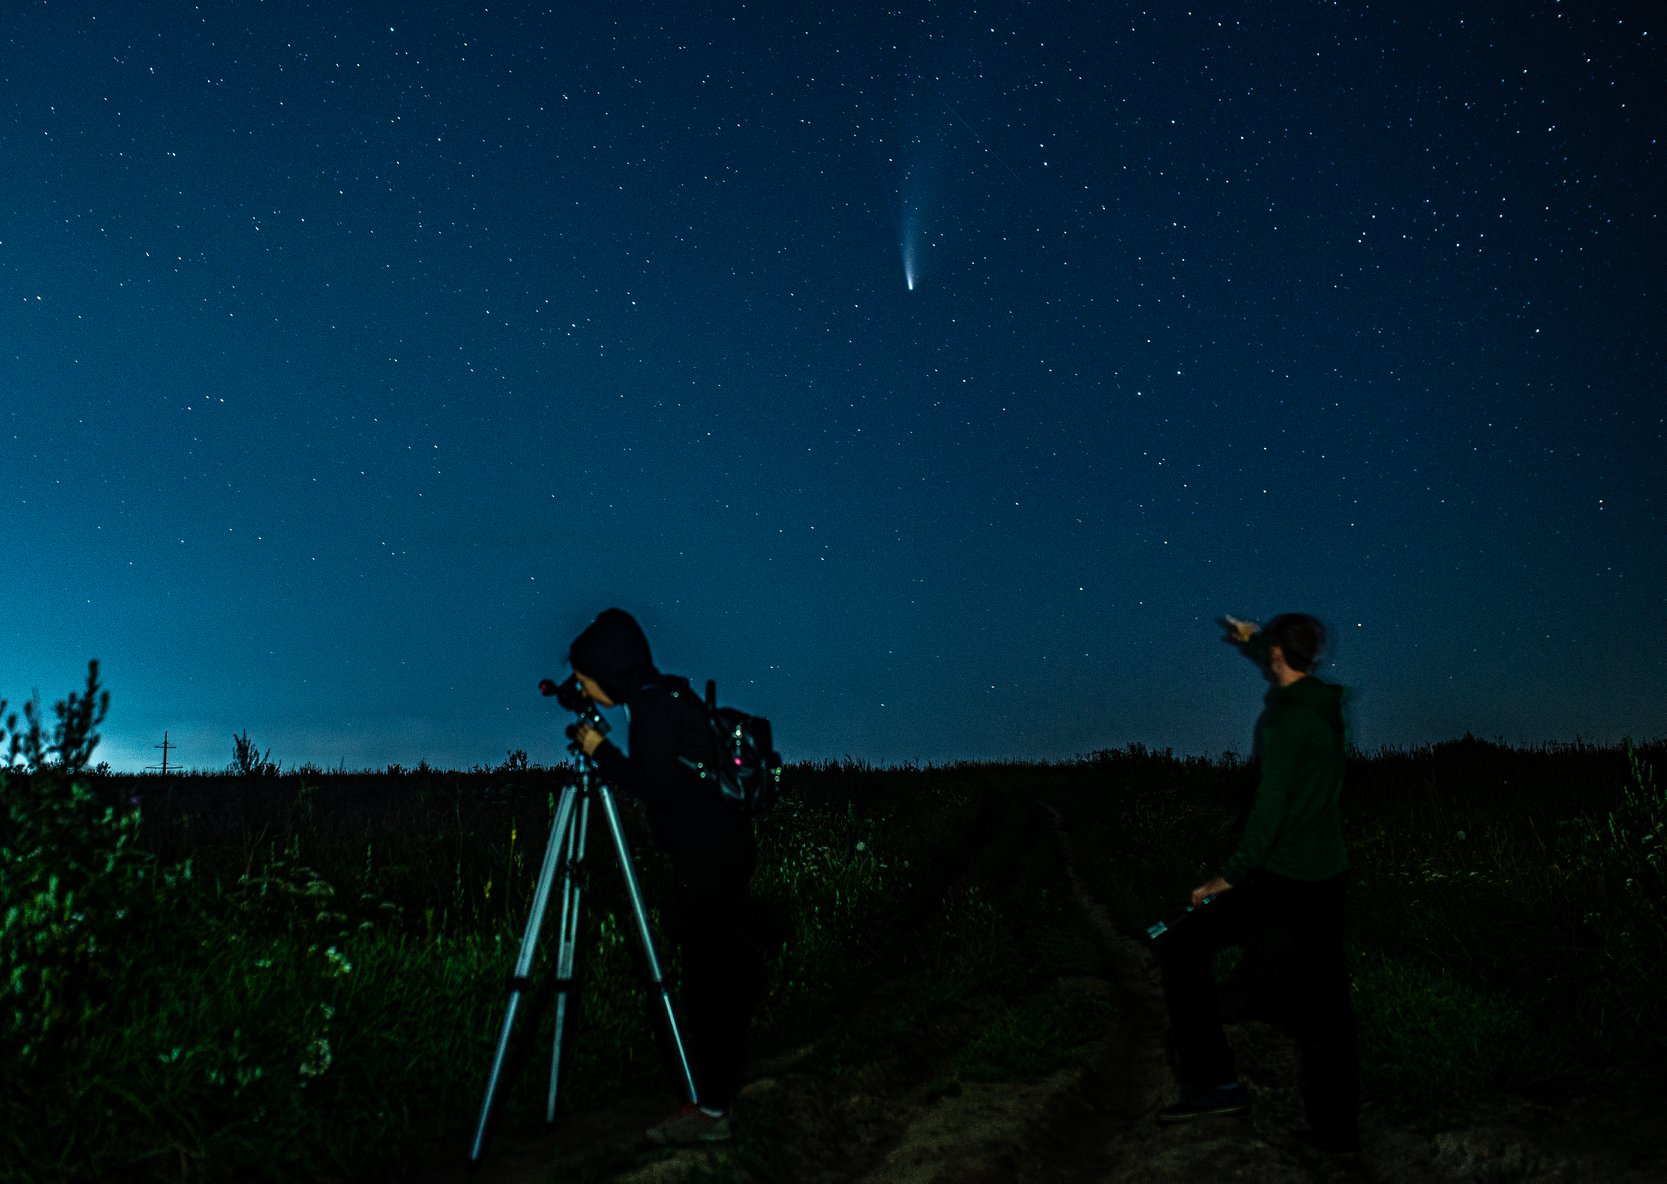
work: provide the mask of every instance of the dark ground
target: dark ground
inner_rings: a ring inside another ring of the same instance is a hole
[[[1301,1116],[1291,1041],[1266,1024],[1246,1020],[1229,1028],[1256,1105],[1252,1115],[1160,1129],[1152,1117],[1174,1092],[1165,1042],[1166,1021],[1154,963],[1143,944],[1120,932],[1077,876],[1066,816],[1052,806],[1018,803],[982,831],[982,846],[966,854],[959,876],[1021,883],[1043,865],[1063,870],[1063,884],[1104,952],[1103,974],[1060,977],[1044,989],[1104,999],[1117,1019],[1069,1064],[1036,1081],[945,1084],[947,1061],[961,1039],[1005,1004],[998,996],[960,998],[887,1054],[830,1069],[814,1042],[758,1063],[735,1111],[740,1134],[734,1143],[713,1149],[668,1150],[649,1147],[641,1132],[672,1108],[673,1095],[624,1097],[604,1109],[562,1115],[549,1136],[498,1138],[479,1171],[466,1172],[463,1153],[420,1178],[426,1183],[549,1184],[556,1181],[859,1182],[866,1184],[1182,1184],[1225,1179],[1257,1184],[1365,1180],[1388,1184],[1577,1184],[1639,1184],[1667,1180],[1667,1145],[1655,1134],[1650,1095],[1617,1092],[1629,1101],[1588,1099],[1551,1105],[1501,1098],[1460,1128],[1431,1133],[1384,1108],[1369,1106],[1363,1117],[1363,1153],[1356,1164],[1318,1160],[1289,1137]],[[860,1006],[882,1025],[910,983],[879,983]]]

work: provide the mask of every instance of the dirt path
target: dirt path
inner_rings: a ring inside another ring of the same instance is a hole
[[[1362,1154],[1357,1163],[1340,1163],[1317,1156],[1292,1142],[1288,1131],[1299,1124],[1302,1109],[1292,1043],[1263,1023],[1229,1025],[1256,1106],[1251,1118],[1202,1121],[1177,1128],[1159,1128],[1151,1116],[1171,1099],[1174,1087],[1165,1044],[1166,1015],[1156,963],[1139,942],[1118,931],[1106,910],[1083,886],[1062,814],[1050,807],[1073,896],[1109,953],[1130,1022],[1120,1034],[1119,1053],[1082,1084],[1092,1115],[1074,1169],[1045,1177],[1067,1184],[1123,1184],[1221,1180],[1309,1182],[1365,1180],[1388,1184],[1504,1184],[1637,1184],[1667,1180],[1667,1149],[1648,1133],[1655,1128],[1647,1105],[1630,1114],[1573,1107],[1555,1111],[1521,1102],[1505,1102],[1483,1121],[1463,1130],[1424,1135],[1370,1107],[1362,1118]]]
[[[1266,1025],[1247,1021],[1229,1027],[1255,1107],[1252,1115],[1159,1128],[1152,1117],[1175,1093],[1165,1042],[1167,1021],[1155,963],[1141,942],[1119,931],[1078,874],[1065,816],[1050,805],[1017,837],[1010,830],[991,842],[1009,866],[1047,854],[1105,953],[1105,976],[1058,979],[1051,991],[1089,993],[1107,1002],[1119,1020],[1071,1066],[1033,1083],[945,1084],[942,1066],[881,1060],[829,1070],[808,1046],[759,1064],[736,1109],[747,1131],[735,1145],[691,1151],[649,1150],[640,1132],[660,1117],[667,1098],[623,1098],[604,1112],[563,1116],[549,1139],[499,1139],[479,1172],[465,1174],[460,1163],[438,1165],[426,1179],[434,1184],[548,1184],[566,1180],[762,1184],[1182,1184],[1231,1180],[1253,1184],[1326,1184],[1363,1179],[1379,1184],[1584,1184],[1640,1184],[1667,1179],[1667,1153],[1648,1136],[1649,1116],[1538,1110],[1521,1102],[1503,1105],[1485,1121],[1461,1131],[1425,1136],[1372,1109],[1363,1116],[1363,1155],[1352,1165],[1315,1157],[1289,1138],[1302,1115],[1291,1042]],[[974,998],[936,1020],[950,1028],[1002,1003]],[[888,988],[881,988],[867,1005],[883,1015]]]
[[[1051,1177],[1061,1181],[1107,1184],[1142,1181],[1159,1184],[1226,1179],[1249,1181],[1325,1181],[1356,1176],[1355,1172],[1328,1162],[1312,1162],[1283,1132],[1300,1111],[1300,1102],[1286,1080],[1295,1066],[1248,1056],[1245,1076],[1255,1093],[1256,1109],[1250,1119],[1226,1118],[1162,1129],[1153,1121],[1156,1110],[1174,1100],[1175,1087],[1166,1046],[1167,1015],[1155,961],[1140,942],[1118,930],[1104,906],[1088,892],[1079,873],[1063,814],[1049,807],[1073,896],[1107,952],[1125,1020],[1109,1058],[1094,1067],[1082,1086],[1092,1118],[1071,1173]]]
[[[1073,1184],[1186,1184],[1226,1178],[1255,1184],[1323,1182],[1351,1177],[1328,1163],[1310,1164],[1279,1130],[1294,1117],[1294,1091],[1251,1077],[1259,1107],[1254,1119],[1212,1119],[1176,1128],[1159,1128],[1152,1117],[1174,1097],[1165,1039],[1167,1019],[1154,964],[1141,944],[1118,931],[1103,905],[1093,898],[1078,875],[1063,816],[1049,806],[1049,839],[1059,848],[1070,893],[1106,952],[1107,979],[1060,982],[1061,989],[1096,990],[1107,994],[1121,1021],[1077,1064],[1040,1082],[967,1087],[958,1095],[909,1106],[882,1159],[852,1179],[867,1184],[957,1184],[982,1181]]]

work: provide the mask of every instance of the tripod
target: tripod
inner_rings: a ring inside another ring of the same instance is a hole
[[[698,1100],[692,1074],[648,924],[647,914],[613,795],[595,773],[592,761],[575,747],[578,775],[562,790],[519,953],[510,982],[507,1009],[494,1054],[470,1154],[471,1166],[478,1164],[483,1154],[487,1129],[521,998],[530,981],[531,969],[551,891],[559,875],[561,882],[561,914],[556,962],[554,1036],[546,1115],[547,1125],[555,1120],[564,1030],[570,993],[574,987],[574,965],[584,884],[584,861],[591,800],[597,801],[608,824],[647,965],[650,983],[657,990],[682,1077],[685,1097],[690,1103]]]

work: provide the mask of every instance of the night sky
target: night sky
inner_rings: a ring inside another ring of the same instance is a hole
[[[99,757],[128,770],[156,763],[165,729],[185,766],[224,767],[241,729],[286,766],[496,765],[511,748],[559,760],[561,712],[535,690],[597,610],[617,604],[640,617],[663,668],[718,683],[723,701],[771,716],[788,759],[1064,758],[1133,741],[1195,754],[1246,749],[1262,686],[1212,620],[1311,610],[1336,633],[1329,676],[1354,686],[1356,741],[1367,748],[1475,735],[1529,742],[1667,734],[1667,316],[1666,23],[1657,4],[1369,3],[689,4],[17,3],[0,29],[0,537],[5,554],[0,696],[61,698],[97,657],[114,700]]]

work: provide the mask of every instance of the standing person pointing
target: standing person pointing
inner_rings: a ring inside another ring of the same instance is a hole
[[[1286,978],[1300,1055],[1302,1092],[1310,1129],[1295,1133],[1300,1142],[1334,1155],[1354,1155],[1358,1150],[1358,1057],[1343,938],[1349,863],[1341,833],[1340,802],[1346,746],[1342,688],[1312,675],[1326,638],[1322,623],[1307,614],[1280,614],[1261,627],[1228,616],[1228,640],[1260,665],[1271,686],[1255,731],[1256,794],[1239,843],[1219,875],[1192,890],[1192,905],[1205,905],[1163,936],[1159,950],[1181,1085],[1181,1099],[1158,1112],[1159,1123],[1177,1123],[1212,1115],[1246,1113],[1250,1103],[1222,1028],[1211,967],[1212,955],[1263,930],[1276,929],[1288,935],[1293,964]]]

